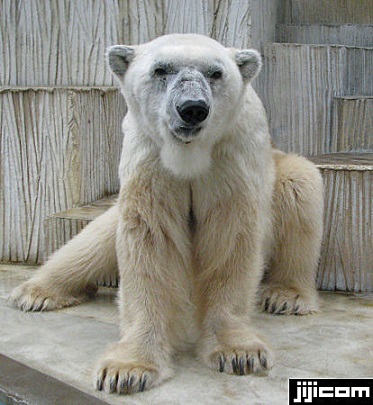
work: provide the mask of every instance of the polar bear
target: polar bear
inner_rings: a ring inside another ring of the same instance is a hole
[[[11,298],[18,307],[26,311],[51,310],[78,304],[94,294],[97,288],[97,279],[119,273],[120,341],[108,349],[99,362],[95,376],[96,388],[107,392],[132,393],[148,389],[171,377],[173,373],[172,359],[175,352],[194,340],[197,355],[204,364],[217,371],[240,375],[269,370],[273,364],[273,351],[249,319],[259,293],[262,309],[275,314],[309,314],[318,309],[315,279],[322,233],[323,191],[322,180],[316,167],[304,158],[280,152],[272,147],[264,108],[250,84],[261,68],[261,57],[255,50],[228,49],[208,37],[191,34],[172,34],[138,46],[114,46],[108,49],[108,62],[129,107],[123,123],[124,139],[119,172],[121,187],[117,204],[90,224],[78,235],[52,256],[36,275],[13,292]]]

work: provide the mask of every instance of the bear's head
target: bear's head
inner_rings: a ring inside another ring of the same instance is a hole
[[[128,113],[137,124],[137,129],[141,134],[152,138],[159,148],[163,164],[178,176],[192,177],[210,167],[212,147],[230,130],[242,105],[246,86],[259,72],[261,65],[260,54],[254,50],[240,50],[226,48],[211,38],[194,34],[173,34],[163,36],[145,44],[133,46],[116,45],[108,49],[108,62],[111,70],[119,81],[128,107]]]

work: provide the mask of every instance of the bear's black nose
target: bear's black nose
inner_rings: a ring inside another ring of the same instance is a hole
[[[187,100],[177,107],[177,111],[184,122],[190,125],[195,125],[200,123],[204,121],[207,117],[209,113],[209,107],[207,103],[203,100]]]

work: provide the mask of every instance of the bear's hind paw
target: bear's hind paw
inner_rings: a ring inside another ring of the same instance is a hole
[[[78,305],[86,300],[88,296],[83,295],[75,297],[73,296],[67,296],[59,295],[45,288],[39,286],[30,282],[26,282],[14,290],[7,300],[20,309],[25,312],[34,311],[46,311],[58,309],[66,307]]]
[[[309,315],[318,312],[317,294],[316,291],[302,291],[295,288],[287,288],[276,286],[268,286],[263,289],[261,299],[261,306],[263,311],[278,315]]]

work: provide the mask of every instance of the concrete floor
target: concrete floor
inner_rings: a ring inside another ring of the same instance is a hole
[[[321,314],[308,317],[287,317],[258,313],[254,320],[260,330],[267,335],[276,352],[276,364],[268,376],[230,376],[208,370],[190,355],[183,355],[176,360],[176,376],[161,386],[140,394],[124,398],[117,395],[107,395],[93,390],[91,375],[95,362],[107,345],[118,340],[118,317],[115,302],[115,289],[100,288],[97,299],[84,305],[55,312],[37,313],[24,313],[12,308],[5,299],[14,287],[31,276],[33,269],[29,267],[0,265],[0,353],[75,387],[110,404],[188,405],[229,404],[287,404],[288,377],[310,378],[323,377],[373,377],[373,294],[363,294],[321,293]]]

